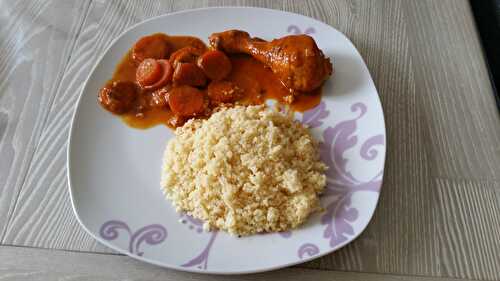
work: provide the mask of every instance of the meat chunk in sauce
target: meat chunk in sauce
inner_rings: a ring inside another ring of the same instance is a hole
[[[204,93],[196,88],[189,86],[184,85],[172,88],[168,93],[168,103],[172,111],[176,115],[182,117],[191,117],[203,114],[207,106],[207,102]]]
[[[228,76],[231,71],[232,67],[231,62],[227,56],[223,52],[216,50],[212,50],[206,52],[197,59],[197,64],[204,72],[207,77],[212,80],[221,80]]]
[[[237,100],[241,97],[242,90],[233,83],[229,81],[212,81],[208,87],[208,96],[213,104],[226,103],[231,103]]]
[[[122,114],[127,112],[133,107],[135,99],[137,98],[137,89],[135,83],[126,81],[115,81],[105,86],[99,91],[98,98],[99,103],[107,110],[115,114]]]
[[[132,51],[132,57],[134,61],[138,64],[148,58],[159,59],[163,59],[168,57],[169,49],[168,44],[163,34],[155,34],[143,37],[134,44]]]

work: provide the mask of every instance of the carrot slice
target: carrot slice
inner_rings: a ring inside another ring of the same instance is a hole
[[[152,85],[160,79],[162,78],[163,70],[162,66],[154,59],[149,58],[142,61],[138,67],[136,71],[136,79],[138,83],[142,86]]]
[[[176,85],[205,86],[207,80],[205,75],[201,69],[193,63],[178,63],[174,71],[172,80]]]
[[[170,90],[168,96],[168,102],[171,109],[173,113],[179,116],[184,117],[190,117],[198,115],[203,113],[206,107],[206,101],[203,92],[193,87],[184,85],[184,86],[175,87]]]
[[[159,88],[165,85],[172,80],[173,69],[172,68],[170,64],[167,60],[157,60],[162,69],[162,73],[161,77],[154,83],[155,84],[143,86],[144,89],[149,90],[154,90]]]
[[[218,50],[212,50],[206,52],[201,56],[197,59],[197,64],[204,72],[206,76],[212,80],[220,80],[226,77],[231,71],[232,67],[231,62],[227,56],[222,52]]]
[[[136,42],[133,47],[132,52],[132,58],[136,63],[140,63],[144,60],[148,58],[159,59],[163,59],[167,57],[169,50],[167,43],[164,37],[160,34],[154,34],[152,35],[143,37]]]
[[[176,51],[171,54],[169,61],[174,68],[176,68],[178,63],[195,63],[197,59],[203,52],[202,50],[191,46],[187,46]]]

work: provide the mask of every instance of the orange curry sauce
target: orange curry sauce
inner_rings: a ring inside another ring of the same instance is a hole
[[[242,97],[237,102],[238,104],[249,105],[263,104],[266,100],[271,99],[278,101],[281,104],[285,104],[295,111],[303,112],[314,107],[320,103],[321,97],[321,87],[310,93],[305,93],[295,96],[295,100],[290,105],[283,99],[291,93],[272,72],[270,69],[260,62],[248,55],[230,55],[229,57],[232,64],[232,69],[230,75],[223,80],[232,82],[243,90]],[[124,114],[119,115],[126,124],[134,128],[145,129],[161,124],[172,127],[170,121],[174,114],[167,108],[142,108],[139,115],[137,110],[132,110]],[[114,81],[127,81],[136,82],[136,75],[137,65],[132,58],[132,50],[129,50],[117,66],[111,80],[107,83]],[[195,46],[199,48],[207,49],[206,45],[198,38],[187,36],[170,36],[160,33],[158,33],[153,36],[162,36],[168,43],[170,53],[187,46]],[[144,90],[135,102],[135,109],[141,104],[147,104],[148,95],[152,93]]]

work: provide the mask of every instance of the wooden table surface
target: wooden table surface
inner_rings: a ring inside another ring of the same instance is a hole
[[[48,0],[18,1],[0,0],[0,280],[60,279],[97,280],[119,279],[164,280],[451,280],[459,279],[500,280],[500,120],[480,43],[467,0],[323,1],[108,1],[100,0],[68,1]],[[68,130],[75,103],[92,66],[114,38],[131,25],[153,16],[184,9],[220,5],[260,6],[303,14],[324,21],[347,35],[358,49],[368,66],[382,100],[387,126],[388,150],[384,182],[378,207],[370,224],[360,237],[339,251],[308,263],[273,272],[254,275],[223,277],[184,273],[148,265],[118,254],[97,243],[78,224],[71,209],[66,178],[66,157]]]

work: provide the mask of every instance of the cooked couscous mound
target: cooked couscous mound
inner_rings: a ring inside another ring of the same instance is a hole
[[[185,212],[194,217],[205,221],[205,228],[225,230],[232,234],[243,235],[265,232],[286,231],[303,223],[310,214],[320,208],[318,195],[323,191],[326,181],[324,173],[326,167],[319,159],[317,144],[305,127],[288,116],[263,106],[238,106],[233,108],[224,109],[214,114],[207,120],[191,120],[175,131],[176,137],[170,140],[165,151],[161,184],[168,199],[172,201],[177,210]]]

